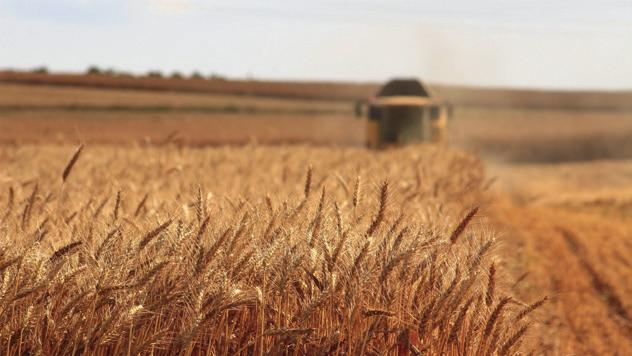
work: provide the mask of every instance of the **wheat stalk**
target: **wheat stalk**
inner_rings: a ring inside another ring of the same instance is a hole
[[[167,220],[167,221],[160,225],[156,228],[147,233],[139,243],[138,245],[138,249],[139,251],[143,249],[151,240],[159,235],[159,234],[165,230],[171,225],[172,221],[171,219]]]
[[[82,143],[76,150],[75,152],[65,167],[62,174],[62,181],[65,182],[77,161],[83,150],[84,146]]]
[[[449,239],[452,244],[455,244],[457,240],[477,213],[479,208],[475,207],[464,217],[452,233]]]

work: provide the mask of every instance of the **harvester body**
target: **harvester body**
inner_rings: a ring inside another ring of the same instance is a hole
[[[367,112],[368,116],[367,125],[367,146],[377,148],[423,142],[441,143],[445,141],[445,132],[449,111],[449,105],[440,99],[432,98],[418,80],[404,79],[397,79],[389,82],[378,92],[377,96],[369,99]]]

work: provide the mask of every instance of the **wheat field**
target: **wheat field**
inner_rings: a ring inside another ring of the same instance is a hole
[[[497,238],[486,218],[487,181],[480,161],[473,156],[439,147],[419,146],[376,152],[353,148],[317,148],[308,146],[187,148],[166,144],[162,146],[51,146],[43,145],[0,146],[0,199],[0,348],[4,354],[75,354],[358,355],[495,355],[538,353],[538,344],[529,336],[547,296],[521,301],[510,293],[499,273]]]

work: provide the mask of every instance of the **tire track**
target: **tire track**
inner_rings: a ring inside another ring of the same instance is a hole
[[[579,264],[591,282],[591,286],[607,309],[612,319],[620,328],[622,332],[632,344],[632,317],[627,311],[622,300],[617,294],[612,284],[596,271],[587,259],[587,255],[584,247],[579,241],[577,235],[573,232],[563,227],[558,226],[558,230],[564,239],[569,250],[576,258]]]

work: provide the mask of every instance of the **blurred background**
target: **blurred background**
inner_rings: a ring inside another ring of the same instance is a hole
[[[171,141],[195,145],[211,145],[254,142],[365,145],[367,141],[367,112],[372,97],[391,78],[418,79],[431,96],[445,103],[448,115],[443,144],[477,152],[490,162],[560,162],[630,158],[632,150],[632,3],[625,1],[532,0],[510,5],[503,1],[405,1],[351,0],[342,4],[335,1],[294,1],[106,0],[4,0],[0,2],[0,142],[47,142],[156,143]]]

